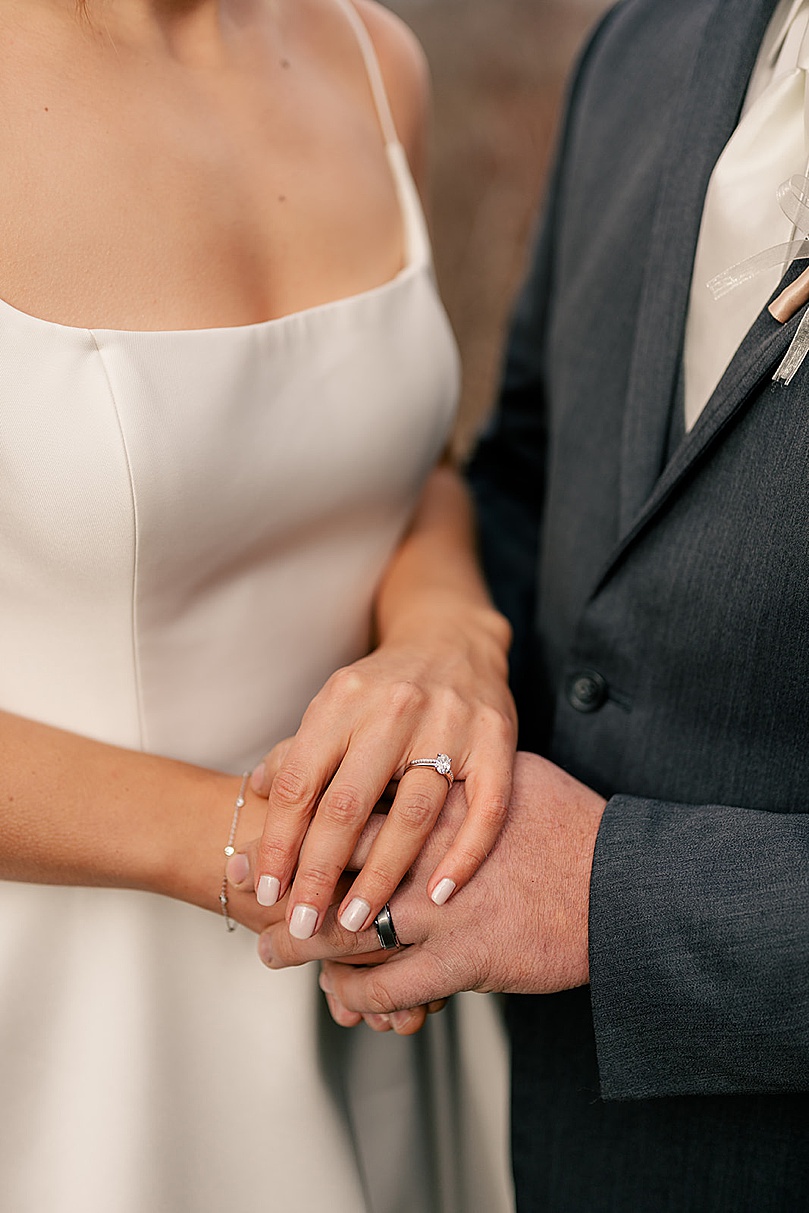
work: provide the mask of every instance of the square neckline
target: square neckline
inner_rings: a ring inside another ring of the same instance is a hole
[[[405,258],[403,266],[388,280],[366,289],[262,320],[243,324],[194,327],[142,329],[69,324],[44,318],[20,308],[0,296],[0,309],[26,322],[64,332],[78,334],[108,334],[112,336],[141,338],[209,334],[244,334],[266,332],[302,321],[311,316],[335,310],[342,305],[358,304],[386,293],[421,270],[431,268],[432,261],[424,216],[405,150],[397,138],[386,140],[383,145],[392,172],[401,220]]]
[[[366,289],[263,320],[244,324],[197,327],[143,329],[77,325],[50,320],[19,308],[0,296],[0,310],[23,321],[68,333],[108,335],[122,337],[174,336],[222,333],[254,333],[267,332],[300,322],[311,316],[331,312],[343,305],[357,304],[388,292],[421,269],[432,270],[432,254],[424,213],[405,150],[398,137],[384,81],[374,46],[364,21],[350,0],[335,0],[354,32],[365,67],[398,202],[405,255],[404,264],[391,279]]]

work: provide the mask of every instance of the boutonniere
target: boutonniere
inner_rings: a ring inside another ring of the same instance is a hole
[[[765,270],[784,265],[796,259],[809,258],[809,176],[794,175],[778,187],[777,198],[781,209],[793,225],[798,237],[789,242],[774,246],[729,268],[712,279],[707,285],[716,300]],[[809,302],[809,266],[769,304],[768,311],[779,323],[784,324]],[[789,384],[809,352],[809,308],[802,318],[784,357],[773,375],[773,382]]]

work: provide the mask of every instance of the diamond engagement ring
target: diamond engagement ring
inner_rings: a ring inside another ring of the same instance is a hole
[[[405,767],[403,774],[407,773],[411,768],[427,767],[432,768],[446,779],[449,787],[451,788],[454,781],[454,777],[451,760],[447,754],[439,753],[435,758],[410,760]]]
[[[401,947],[393,922],[389,903],[386,903],[382,910],[378,913],[374,920],[374,924],[380,944],[383,950],[395,949]]]

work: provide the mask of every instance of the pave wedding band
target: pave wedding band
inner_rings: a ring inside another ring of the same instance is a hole
[[[396,933],[391,914],[390,904],[386,903],[382,910],[378,913],[374,920],[374,924],[381,947],[385,950],[400,948],[401,944]]]
[[[420,759],[412,760],[405,766],[403,774],[407,773],[411,768],[427,767],[432,768],[446,779],[449,787],[451,788],[454,781],[454,775],[452,771],[452,765],[450,757],[443,753],[438,753],[435,758],[429,759]]]

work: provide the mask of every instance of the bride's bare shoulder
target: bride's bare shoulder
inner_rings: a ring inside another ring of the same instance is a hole
[[[414,32],[401,18],[376,0],[351,0],[364,22],[374,43],[383,71],[388,68],[397,75],[401,74],[407,84],[414,88],[426,88],[428,84],[428,68],[424,52]]]
[[[374,0],[352,0],[367,28],[379,61],[399,139],[407,153],[417,180],[423,178],[427,126],[430,106],[430,82],[427,61],[421,45],[412,30],[396,15]]]

